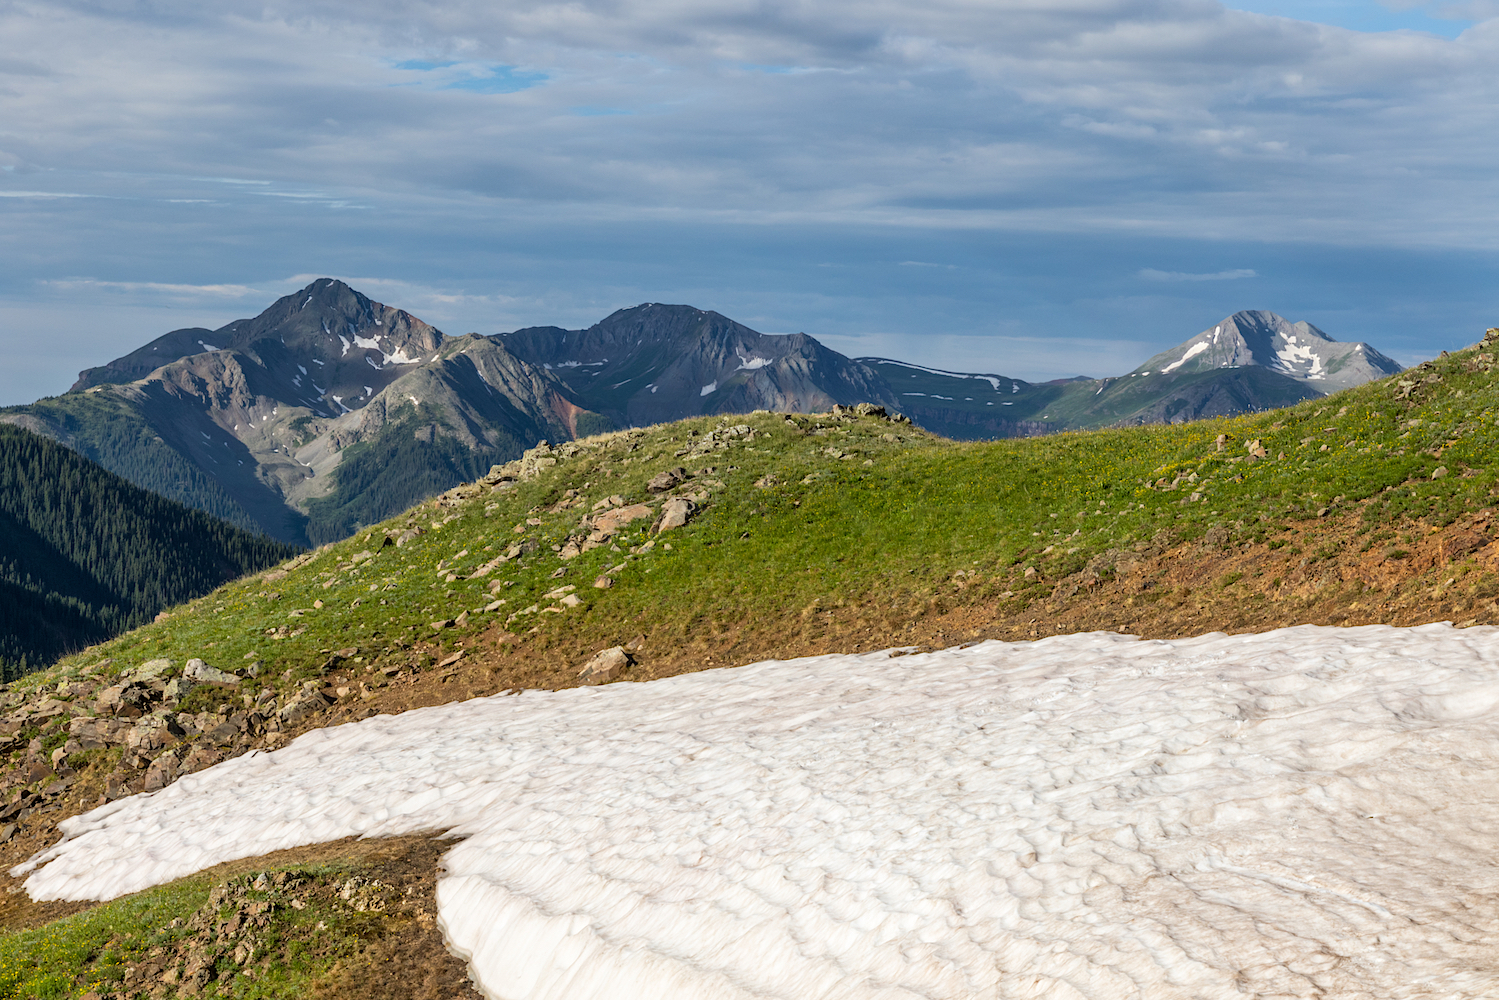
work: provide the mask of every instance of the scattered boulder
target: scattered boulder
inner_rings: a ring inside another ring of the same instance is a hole
[[[421,536],[424,532],[417,528],[408,528],[395,537],[394,542],[397,547],[401,547],[413,540]]]
[[[183,671],[184,678],[206,684],[222,686],[237,686],[241,679],[236,675],[208,665],[205,661],[199,658],[193,658],[188,661]]]
[[[196,686],[195,681],[187,676],[173,679],[167,683],[164,695],[166,701],[173,704],[180,703]]]
[[[600,589],[608,589],[612,587],[614,583],[613,579],[606,575],[600,575],[593,582],[594,587]]]
[[[677,484],[686,480],[690,476],[684,468],[679,467],[666,470],[658,474],[649,481],[647,488],[650,492],[657,493],[665,492],[671,489]]]
[[[598,652],[583,666],[578,675],[580,681],[586,684],[600,684],[615,680],[632,664],[633,659],[623,646],[614,646]]]
[[[305,687],[276,714],[283,724],[294,725],[303,721],[315,713],[326,708],[333,703],[314,684]]]
[[[1446,466],[1438,466],[1431,474],[1431,479],[1434,480],[1444,478],[1450,473]]]
[[[135,719],[144,714],[151,700],[153,693],[148,686],[132,681],[103,689],[93,704],[97,713]]]
[[[692,501],[684,498],[675,498],[666,501],[662,506],[661,515],[656,524],[654,530],[658,533],[685,526],[698,508]]]
[[[172,665],[169,659],[159,658],[146,661],[133,670],[129,671],[126,677],[130,680],[142,683],[147,683],[161,678],[170,671]]]
[[[172,714],[163,712],[141,717],[127,733],[125,743],[132,750],[138,753],[148,753],[159,749],[175,739],[184,735],[185,731]]]

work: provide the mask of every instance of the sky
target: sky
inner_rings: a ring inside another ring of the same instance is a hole
[[[840,352],[1032,379],[1120,374],[1240,309],[1266,309],[1317,325],[1336,340],[1364,340],[1405,364],[1472,343],[1499,320],[1499,174],[1493,168],[1499,131],[1499,0],[1381,4],[1372,0],[1252,0],[1247,11],[1209,0],[511,0],[363,0],[0,2],[0,406],[64,392],[82,368],[104,363],[173,328],[223,326],[324,275],[457,334],[548,324],[582,327],[639,302],[675,302],[715,310],[765,333],[807,332]]]

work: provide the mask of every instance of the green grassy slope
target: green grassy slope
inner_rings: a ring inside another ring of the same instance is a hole
[[[149,659],[201,657],[230,670],[258,663],[258,676],[233,689],[198,687],[176,711],[230,714],[255,701],[270,717],[310,684],[327,686],[343,719],[393,678],[430,678],[438,691],[449,674],[424,668],[455,656],[488,657],[493,686],[514,685],[550,649],[596,649],[646,634],[653,649],[694,645],[697,667],[739,662],[713,645],[735,629],[787,630],[844,607],[907,622],[970,605],[1045,616],[1065,581],[1093,574],[1106,581],[1125,554],[1197,541],[1284,554],[1295,538],[1303,567],[1353,551],[1399,566],[1433,530],[1474,519],[1499,493],[1499,389],[1494,344],[1485,344],[1352,391],[1270,413],[1177,426],[1154,426],[985,443],[954,443],[879,417],[850,414],[705,418],[534,450],[522,460],[345,541],[306,554],[271,572],[236,581],[153,622],[9,686],[0,697],[11,708],[116,679]],[[561,555],[590,534],[580,521],[611,498],[660,507],[669,496],[694,496],[701,509],[686,526],[652,535],[647,517],[573,559]],[[25,743],[66,750],[67,718],[32,716],[0,771],[0,788],[38,789],[50,779],[31,780]],[[1499,596],[1499,574],[1460,556],[1440,568],[1444,587],[1483,601]],[[105,952],[80,946],[58,958],[55,996],[81,996]],[[293,995],[327,970],[275,957],[258,971]],[[651,479],[676,467],[691,477],[660,494],[648,489]],[[78,766],[128,769],[103,752],[84,750]],[[1240,601],[1231,579],[1212,585],[1221,600]],[[574,672],[537,679],[547,687],[575,683]],[[12,936],[0,942],[0,956],[30,947]],[[68,715],[94,711],[80,694]],[[206,734],[191,745],[172,749],[185,760]],[[202,905],[184,897],[174,913]],[[298,926],[286,910],[285,935]]]
[[[550,456],[557,463],[509,489],[476,488],[473,500],[437,500],[322,551],[275,583],[253,578],[229,585],[170,620],[114,640],[94,652],[128,663],[160,655],[186,659],[214,643],[219,660],[260,658],[283,670],[313,663],[321,649],[358,643],[397,657],[434,633],[430,623],[471,613],[462,627],[441,631],[445,641],[496,622],[511,632],[690,635],[733,622],[799,614],[815,602],[873,603],[899,614],[915,613],[956,570],[981,573],[989,584],[968,597],[1007,592],[1021,606],[1050,592],[1051,584],[1023,577],[1026,564],[1052,582],[1111,552],[1165,537],[1186,541],[1218,528],[1232,538],[1263,539],[1302,520],[1380,493],[1380,503],[1364,512],[1368,530],[1408,517],[1443,523],[1487,500],[1496,475],[1489,458],[1499,446],[1493,414],[1499,403],[1486,362],[1467,352],[1413,373],[1272,413],[1199,423],[1064,434],[1038,439],[958,444],[876,418],[752,416],[695,420],[565,444]],[[647,521],[635,521],[609,545],[564,562],[557,553],[595,503],[613,494],[628,503],[657,501],[645,486],[656,473],[679,465],[694,474],[672,494],[694,494],[703,508],[689,526],[652,543]],[[538,548],[472,578],[473,571],[528,540]],[[573,585],[582,605],[563,611],[554,590]],[[402,547],[380,544],[409,528],[425,532]],[[1440,370],[1443,382],[1396,388]],[[1255,460],[1245,449],[1257,440],[1269,457]],[[602,574],[615,581],[607,591],[590,586]],[[753,435],[722,436],[740,421]]]

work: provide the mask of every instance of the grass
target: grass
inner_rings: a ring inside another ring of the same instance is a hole
[[[61,665],[64,671],[106,657],[117,671],[163,655],[179,664],[194,655],[231,670],[258,663],[259,679],[242,686],[284,688],[316,675],[331,651],[354,646],[367,664],[408,659],[418,647],[442,650],[496,620],[513,632],[559,636],[584,633],[622,641],[637,633],[685,639],[753,619],[805,615],[827,606],[860,603],[912,615],[944,598],[955,573],[979,574],[987,585],[964,590],[965,601],[1005,594],[1020,606],[1049,595],[1057,580],[1086,569],[1106,575],[1112,555],[1162,538],[1283,543],[1287,528],[1363,502],[1360,535],[1443,525],[1489,502],[1496,480],[1487,458],[1499,448],[1499,392],[1471,349],[1433,363],[1414,377],[1440,376],[1401,399],[1403,376],[1274,412],[1191,424],[1071,433],[1042,438],[958,444],[876,418],[849,420],[768,414],[698,419],[563,445],[553,466],[515,488],[451,505],[431,502],[296,562],[283,579],[244,579]],[[635,522],[613,542],[566,563],[555,554],[598,500],[614,494],[628,503],[654,501],[645,484],[661,470],[680,466],[694,473],[679,492],[696,492],[703,510],[688,527],[652,540],[645,520]],[[465,577],[521,540],[538,548],[476,580]],[[426,532],[401,548],[380,543],[410,526]],[[582,606],[564,611],[552,592],[573,585]],[[755,434],[705,442],[735,424]],[[452,629],[430,627],[468,611],[468,621]],[[1311,560],[1330,558],[1338,549],[1324,546],[1307,553]],[[1247,448],[1256,440],[1269,458],[1252,461]],[[590,585],[606,572],[615,584],[605,591]],[[1408,546],[1389,545],[1388,558],[1398,559]]]
[[[340,960],[357,953],[363,943],[383,933],[384,913],[356,909],[340,895],[340,886],[360,885],[350,865],[319,864],[295,866],[242,875],[221,883],[207,876],[193,877],[106,903],[37,928],[0,934],[0,1000],[64,1000],[93,992],[108,996],[131,994],[146,984],[132,981],[131,966],[147,966],[184,986],[198,972],[198,996],[214,1000],[266,1000],[301,997]]]
[[[351,647],[365,668],[431,661],[486,632],[510,631],[534,648],[569,642],[597,649],[644,633],[662,645],[707,640],[747,623],[772,630],[850,605],[901,621],[971,602],[998,602],[1010,609],[1039,608],[1069,579],[1110,575],[1114,560],[1132,550],[1194,540],[1225,548],[1249,541],[1314,564],[1352,548],[1389,561],[1405,560],[1423,536],[1492,504],[1498,482],[1489,456],[1499,453],[1499,392],[1489,347],[1443,357],[1400,376],[1279,411],[1200,423],[1063,434],[1044,438],[959,444],[881,419],[767,414],[704,419],[605,435],[530,455],[556,461],[512,488],[437,499],[266,574],[232,583],[158,621],[22,679],[5,698],[89,669],[114,674],[161,656],[180,664],[195,655],[225,669],[257,668],[238,691],[199,687],[184,709],[201,710],[318,676],[334,651]],[[190,880],[0,940],[1,996],[75,996],[82,983],[167,940],[173,920],[200,906],[204,886]],[[643,519],[606,544],[564,562],[555,550],[583,536],[579,521],[605,498],[657,503],[646,483],[675,466],[693,473],[675,492],[697,496],[701,512],[684,528],[654,537]],[[271,983],[303,982],[311,969],[287,950],[285,977],[269,967],[234,996],[272,996]],[[1440,589],[1458,585],[1479,596],[1499,594],[1499,579],[1475,566],[1445,568]],[[1256,600],[1257,574],[1215,574],[1211,589],[1233,600]],[[1329,518],[1354,526],[1351,544],[1305,531]],[[523,542],[532,549],[474,579],[473,571]],[[410,528],[425,532],[402,546],[381,544]],[[582,601],[570,609],[561,601],[563,586]],[[1161,600],[1189,602],[1199,594],[1163,594]],[[591,586],[601,574],[613,579],[608,590]]]

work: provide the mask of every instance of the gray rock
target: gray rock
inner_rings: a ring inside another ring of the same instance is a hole
[[[663,503],[660,518],[656,526],[656,532],[662,532],[685,526],[697,509],[696,505],[691,501],[684,498],[674,498]]]
[[[224,686],[237,686],[241,680],[238,676],[208,665],[205,661],[199,658],[194,658],[189,660],[184,668],[183,677],[203,683]]]
[[[615,680],[633,663],[632,658],[623,646],[614,646],[598,652],[581,669],[578,676],[584,684],[600,684]]]
[[[147,661],[125,675],[130,680],[145,683],[162,678],[171,668],[171,660],[162,658]]]
[[[685,468],[678,467],[660,473],[651,479],[647,485],[647,489],[654,493],[664,492],[671,489],[677,484],[689,478]]]
[[[329,706],[332,702],[315,687],[309,687],[303,689],[277,713],[277,717],[283,724],[294,725]]]
[[[196,686],[195,681],[187,676],[173,679],[167,683],[164,695],[166,701],[173,704],[178,703],[186,697]]]

